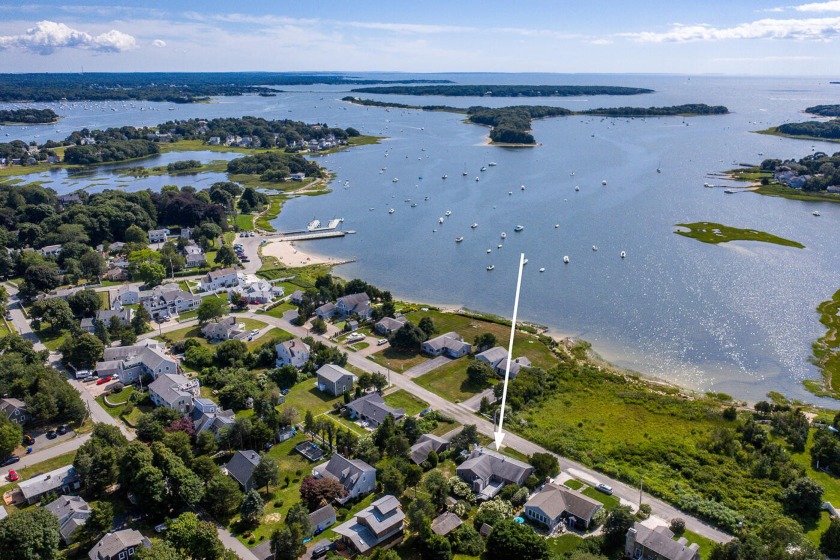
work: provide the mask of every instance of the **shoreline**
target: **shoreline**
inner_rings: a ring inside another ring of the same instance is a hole
[[[294,241],[286,241],[274,240],[267,243],[260,248],[261,256],[272,257],[281,262],[284,266],[292,268],[298,268],[313,265],[323,264],[332,265],[336,264],[337,258],[321,256],[311,252],[302,250],[296,245]]]

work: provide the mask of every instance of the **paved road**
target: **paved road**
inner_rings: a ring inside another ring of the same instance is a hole
[[[18,463],[5,467],[0,468],[0,485],[7,483],[6,477],[10,469],[18,471],[24,468],[44,461],[76,450],[88,440],[92,436],[89,434],[84,434],[57,444],[51,447],[45,448],[27,455],[23,455]]]
[[[555,454],[544,448],[515,434],[507,432],[503,444],[527,455],[538,453],[551,453],[558,458],[561,470],[573,473],[575,476],[594,483],[603,482],[613,487],[615,496],[630,504],[638,506],[639,490],[620,481],[612,479],[581,464]],[[475,424],[480,432],[492,438],[495,429],[494,424],[475,414],[474,409],[464,403],[455,404],[418,385],[403,375],[392,371],[390,377],[392,384],[428,402],[433,409],[439,410],[463,424]],[[732,537],[700,520],[683,512],[659,499],[645,494],[644,502],[652,506],[653,514],[667,521],[675,517],[685,518],[687,528],[694,532],[717,542],[728,542]],[[249,312],[243,315],[268,322],[297,336],[307,336],[307,329],[293,325],[287,320],[274,318],[263,314]],[[364,371],[388,373],[387,369],[363,357],[353,353],[348,353],[348,363]],[[337,346],[330,341],[321,337],[314,337],[329,345]]]
[[[445,365],[452,361],[452,359],[446,356],[441,355],[430,360],[428,360],[405,371],[402,375],[410,379],[414,379]]]

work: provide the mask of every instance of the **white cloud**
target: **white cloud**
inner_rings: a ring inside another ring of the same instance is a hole
[[[27,50],[42,55],[48,55],[61,48],[73,48],[91,50],[101,52],[122,52],[136,47],[136,41],[134,37],[119,31],[113,30],[94,36],[88,33],[71,28],[65,24],[45,20],[26,30],[25,34],[17,35],[0,36],[0,49],[15,47]]]
[[[652,32],[624,33],[619,35],[647,43],[713,41],[740,39],[784,39],[829,41],[840,35],[840,18],[812,18],[808,19],[763,19],[726,28],[718,28],[705,24],[696,24],[692,25],[674,24],[671,29],[665,32]]]
[[[827,2],[811,3],[802,5],[794,6],[793,9],[802,12],[840,12],[840,1],[838,0],[825,1]]]
[[[162,40],[158,39],[157,39],[151,42],[153,46],[161,48],[166,46],[166,42]]]

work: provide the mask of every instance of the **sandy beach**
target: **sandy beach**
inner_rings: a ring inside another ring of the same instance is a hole
[[[272,241],[262,246],[262,251],[263,256],[272,256],[278,259],[285,265],[291,267],[300,267],[315,264],[329,264],[335,260],[331,258],[326,258],[306,253],[298,249],[293,242],[283,241]]]

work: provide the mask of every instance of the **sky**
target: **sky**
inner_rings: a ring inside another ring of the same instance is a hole
[[[66,3],[34,0],[26,4],[0,0],[0,72],[159,71],[307,71],[648,73],[783,75],[829,75],[840,70],[840,0],[806,3],[747,0],[552,1],[548,0],[427,0],[412,2],[371,0],[299,2],[283,0],[131,2],[88,0]]]

